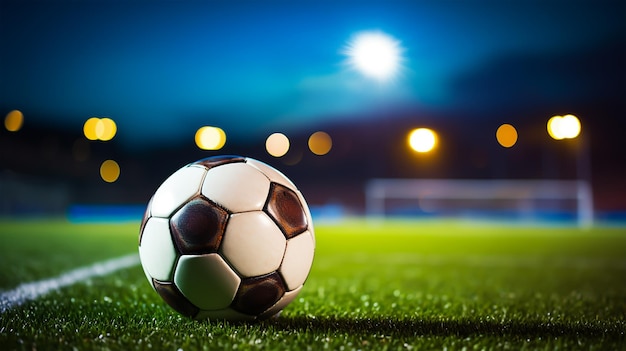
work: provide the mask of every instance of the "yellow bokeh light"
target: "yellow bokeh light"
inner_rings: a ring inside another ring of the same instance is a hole
[[[562,117],[560,124],[561,132],[565,138],[571,139],[576,138],[580,134],[581,128],[581,124],[579,119],[573,115],[569,114]]]
[[[561,133],[560,125],[561,119],[562,121],[562,116],[553,116],[548,120],[547,125],[547,130],[549,134],[552,138],[556,140],[560,140],[564,138]]]
[[[112,119],[108,118],[101,118],[97,123],[95,128],[98,139],[104,141],[109,141],[115,136],[117,131],[117,127],[115,123]]]
[[[496,138],[499,144],[505,148],[509,148],[515,145],[517,141],[518,137],[518,133],[514,126],[507,124],[503,124],[496,130]]]
[[[120,174],[120,168],[117,162],[113,160],[106,160],[101,164],[100,171],[101,178],[106,182],[110,183],[115,182],[119,178]]]
[[[109,141],[116,135],[117,129],[116,123],[112,119],[108,118],[103,118],[91,117],[84,123],[83,130],[85,137],[90,140],[94,140]]]
[[[100,122],[100,118],[94,117],[92,117],[87,120],[83,126],[83,134],[85,134],[85,138],[89,139],[90,140],[98,140],[98,135],[96,132],[96,125]]]
[[[17,110],[11,110],[6,116],[4,122],[5,127],[8,131],[15,132],[20,130],[23,124],[24,119],[23,114],[21,111]]]
[[[409,135],[408,140],[409,146],[415,151],[420,153],[424,153],[432,151],[435,147],[437,143],[437,137],[436,133],[432,130],[427,128],[418,128],[412,130]]]
[[[314,133],[309,137],[308,141],[308,145],[311,152],[317,155],[325,155],[331,151],[332,147],[332,140],[329,134],[323,131],[319,131]]]
[[[266,140],[266,149],[269,154],[275,157],[280,157],[285,155],[289,151],[290,145],[289,139],[285,135],[281,133],[272,133]]]
[[[580,134],[581,130],[581,124],[579,119],[573,115],[569,114],[564,116],[554,116],[549,119],[547,125],[547,130],[550,136],[555,140],[570,139],[576,138]]]
[[[226,134],[221,128],[209,126],[205,126],[198,129],[195,135],[195,142],[198,147],[203,150],[218,150],[222,148],[225,144],[226,140]]]
[[[85,137],[90,140],[97,140],[98,136],[96,130],[97,126],[100,121],[100,119],[95,117],[91,117],[84,123],[83,130]]]

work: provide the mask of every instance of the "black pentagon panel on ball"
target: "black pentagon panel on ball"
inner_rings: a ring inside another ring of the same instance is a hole
[[[204,254],[217,252],[225,230],[229,215],[227,211],[209,201],[201,196],[193,199],[188,202],[174,214],[170,220],[170,227],[172,236],[176,246],[181,254]]]
[[[251,315],[257,315],[265,311],[281,299],[286,290],[284,282],[277,271],[269,274],[260,276],[243,279],[240,285],[232,304],[232,308],[240,312]]]
[[[209,169],[218,166],[226,164],[231,163],[245,162],[245,158],[240,156],[232,155],[222,155],[218,156],[214,156],[205,158],[192,163],[191,165],[201,165]]]
[[[167,282],[163,282],[153,279],[153,284],[157,292],[165,302],[169,305],[175,310],[181,314],[188,317],[193,318],[198,314],[199,308],[192,304],[180,291],[173,283]]]
[[[271,183],[270,192],[264,209],[276,223],[284,234],[287,240],[305,231],[308,226],[305,212],[296,193],[292,190],[278,183]]]

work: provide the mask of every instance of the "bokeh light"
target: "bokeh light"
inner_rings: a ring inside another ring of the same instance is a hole
[[[23,124],[24,119],[23,114],[21,111],[17,110],[11,110],[6,116],[4,122],[5,127],[8,131],[15,132],[19,131],[21,128]]]
[[[518,134],[516,128],[510,124],[503,124],[496,130],[496,138],[499,144],[505,148],[509,148],[515,145],[518,139]]]
[[[83,132],[86,138],[90,140],[95,140],[108,141],[112,139],[116,135],[117,131],[117,126],[115,122],[110,118],[104,118],[90,117],[84,124],[83,128]]]
[[[560,122],[562,118],[562,116],[553,116],[548,120],[547,125],[547,129],[548,133],[552,138],[556,140],[560,140],[564,138],[561,134],[560,126]]]
[[[432,151],[435,147],[437,143],[438,139],[437,134],[432,130],[428,128],[416,128],[409,133],[408,142],[411,149],[415,151],[420,153],[424,153]]]
[[[347,45],[344,53],[348,56],[348,62],[351,66],[359,71],[366,76],[379,80],[387,80],[393,78],[400,69],[402,57],[402,48],[399,41],[388,35],[379,31],[367,31],[356,34]]]
[[[226,141],[226,136],[225,132],[221,128],[210,126],[203,126],[196,131],[195,138],[195,142],[198,147],[203,150],[219,150],[225,145]]]
[[[285,155],[289,151],[290,145],[289,139],[284,134],[280,133],[272,133],[266,140],[266,149],[269,154],[275,157],[281,157]]]
[[[102,179],[106,182],[110,183],[114,182],[119,178],[120,174],[120,168],[117,162],[113,160],[106,160],[101,164],[100,171],[100,175]]]
[[[549,135],[555,140],[570,139],[576,138],[580,134],[581,130],[581,125],[580,121],[576,116],[570,114],[563,116],[554,116],[549,119],[547,123],[547,130]]]
[[[576,138],[580,134],[581,128],[581,124],[579,119],[573,115],[569,114],[564,116],[559,124],[561,131],[562,135],[566,138],[571,139]]]
[[[319,131],[314,133],[309,137],[308,141],[308,145],[311,152],[315,154],[320,156],[328,154],[332,148],[332,139],[328,133],[321,131]]]
[[[98,138],[96,131],[96,127],[100,119],[95,117],[91,117],[84,123],[83,130],[85,137],[90,140],[97,140]]]
[[[116,135],[117,129],[116,123],[112,119],[108,118],[101,118],[96,125],[96,134],[99,140],[105,141],[109,141]]]

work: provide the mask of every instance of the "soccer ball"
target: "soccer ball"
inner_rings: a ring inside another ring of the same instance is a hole
[[[250,320],[267,318],[277,314],[297,296],[306,280],[313,261],[315,241],[312,219],[307,205],[302,195],[288,178],[270,166],[257,160],[236,156],[217,156],[203,159],[184,166],[164,181],[150,200],[141,225],[139,240],[139,253],[143,269],[153,289],[175,310],[194,319]]]

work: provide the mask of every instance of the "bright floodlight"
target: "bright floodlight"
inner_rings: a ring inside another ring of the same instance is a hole
[[[100,121],[100,119],[96,117],[90,117],[84,124],[83,130],[84,132],[85,137],[90,140],[97,140],[98,136],[96,131],[96,127]]]
[[[115,135],[117,131],[117,127],[115,123],[112,119],[108,118],[101,118],[96,125],[96,134],[100,140],[104,141],[108,141],[112,139]]]
[[[417,128],[410,132],[408,141],[411,148],[415,151],[420,153],[424,153],[432,151],[436,145],[437,141],[437,137],[434,131],[430,129],[426,128]]]
[[[394,77],[398,72],[401,67],[402,53],[403,49],[399,41],[388,35],[379,31],[367,31],[358,33],[353,37],[347,45],[344,52],[348,57],[347,61],[351,67],[355,68],[366,76],[382,81],[388,80]]]
[[[226,141],[226,135],[224,131],[220,128],[211,126],[205,126],[198,129],[195,135],[195,140],[196,144],[200,149],[205,150],[217,150],[221,149],[224,145]]]
[[[560,127],[565,138],[570,138],[568,139],[576,138],[580,133],[581,129],[581,125],[579,119],[573,115],[569,114],[564,116],[561,121]]]
[[[555,140],[570,139],[576,138],[580,134],[581,128],[581,124],[579,120],[576,116],[570,114],[563,116],[554,116],[550,118],[547,124],[547,129],[550,136]]]
[[[112,119],[108,118],[103,118],[91,117],[84,123],[83,130],[85,137],[90,140],[94,140],[109,141],[116,135],[117,129],[116,123]]]
[[[289,139],[284,134],[280,133],[272,133],[266,140],[266,149],[269,154],[275,157],[281,157],[285,155],[289,151],[290,145]]]

